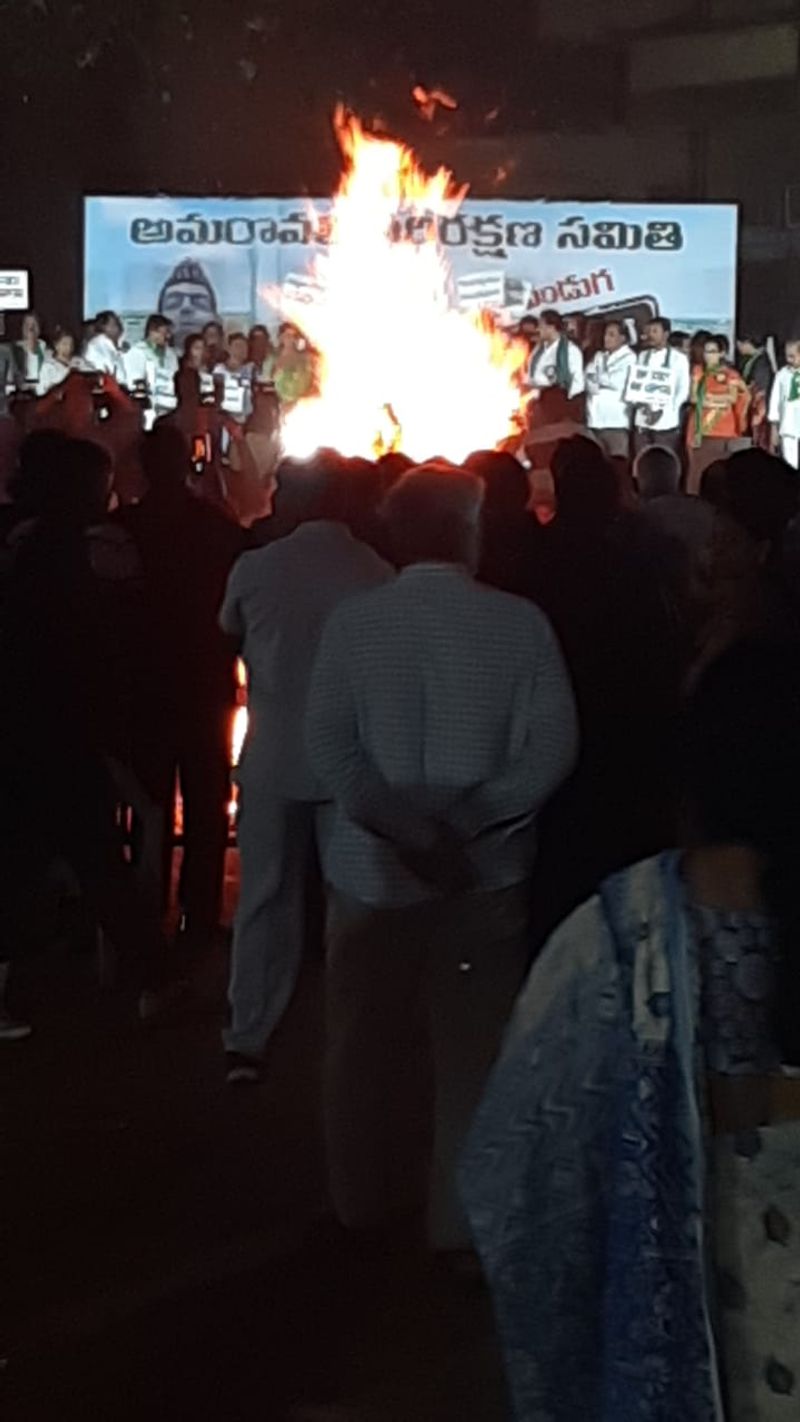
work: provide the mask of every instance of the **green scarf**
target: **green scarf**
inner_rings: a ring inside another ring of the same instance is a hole
[[[792,373],[792,378],[787,397],[788,401],[796,400],[800,398],[800,369],[794,369]]]
[[[571,383],[571,374],[569,364],[569,340],[564,334],[558,337],[555,361],[555,385],[568,393]],[[541,360],[550,348],[540,347],[534,358],[531,374],[535,375]]]

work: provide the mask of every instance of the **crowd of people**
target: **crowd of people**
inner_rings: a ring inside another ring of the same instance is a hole
[[[225,1072],[231,1087],[259,1083],[321,915],[326,939],[324,1113],[331,1200],[339,1224],[360,1240],[393,1236],[457,1256],[477,1246],[492,1293],[518,1419],[601,1419],[743,1419],[752,1394],[797,1397],[798,1142],[790,1121],[775,1125],[775,1085],[784,1063],[800,1064],[796,801],[800,792],[800,490],[794,422],[800,403],[800,342],[777,377],[760,343],[740,340],[741,371],[728,364],[725,338],[700,332],[692,362],[663,319],[651,321],[639,356],[616,321],[589,361],[556,312],[530,323],[532,418],[522,454],[478,450],[461,465],[389,454],[372,463],[322,449],[308,461],[263,461],[259,509],[237,519],[230,500],[200,497],[193,419],[206,397],[249,437],[260,399],[254,362],[295,399],[314,375],[290,330],[282,368],[264,329],[224,340],[219,327],[190,338],[177,365],[161,317],[124,356],[114,313],[103,313],[81,358],[131,392],[144,383],[154,416],[124,448],[125,479],[101,428],[33,427],[18,443],[0,530],[0,774],[6,883],[0,902],[0,1039],[19,1042],[31,1028],[10,1006],[15,960],[42,940],[43,887],[61,864],[119,955],[145,1022],[168,1021],[217,936],[230,803],[230,733],[239,656],[248,670],[249,728],[237,774],[241,889],[232,942]],[[72,360],[66,335],[49,353],[30,321],[20,369],[51,397]],[[176,779],[184,800],[179,932],[167,941]],[[639,366],[663,373],[655,393],[628,399]],[[748,1179],[728,1137],[749,1132]],[[768,1279],[754,1260],[773,1245]],[[714,1292],[710,1259],[729,1286]]]
[[[285,321],[272,337],[265,325],[227,332],[216,318],[184,338],[181,351],[176,350],[173,326],[168,316],[156,312],[146,319],[141,339],[128,342],[122,320],[109,309],[85,324],[79,339],[67,330],[56,326],[45,341],[38,315],[29,311],[21,321],[19,339],[0,346],[0,424],[4,427],[0,451],[0,484],[11,475],[16,436],[35,429],[56,428],[71,435],[101,439],[114,459],[116,492],[125,503],[138,497],[136,445],[138,435],[166,418],[176,424],[192,444],[194,475],[206,497],[228,506],[242,523],[260,516],[264,484],[270,480],[280,453],[281,412],[317,388],[317,357],[299,328]]]

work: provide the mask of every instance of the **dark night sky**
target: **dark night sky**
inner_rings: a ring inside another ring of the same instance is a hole
[[[103,0],[0,0],[3,78],[0,87],[0,181],[3,194],[0,263],[33,266],[37,304],[59,317],[76,318],[80,287],[80,199],[83,192],[283,193],[330,190],[339,168],[328,117],[340,97],[368,118],[380,114],[392,131],[444,159],[453,138],[487,132],[486,114],[499,106],[492,133],[533,127],[534,8],[490,7],[475,0],[379,0],[348,4],[339,0]],[[459,111],[442,126],[425,124],[411,103],[410,90],[415,82],[445,86],[459,98]]]

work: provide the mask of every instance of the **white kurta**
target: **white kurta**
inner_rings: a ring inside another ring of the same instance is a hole
[[[85,350],[85,361],[94,370],[110,375],[121,385],[126,386],[127,380],[124,355],[108,336],[102,333],[93,337],[87,344]]]
[[[151,402],[150,409],[145,412],[145,426],[150,429],[158,416],[168,413],[176,408],[175,377],[178,370],[178,361],[174,350],[168,346],[160,350],[152,346],[146,341],[140,341],[134,345],[125,357],[126,383],[131,390],[138,384],[143,384]]]
[[[553,388],[557,381],[557,369],[558,339],[545,347],[539,347],[533,352],[529,367],[529,383],[536,389]],[[567,356],[570,380],[569,387],[565,393],[571,399],[584,392],[585,385],[583,355],[580,348],[571,341],[567,341]]]
[[[646,366],[653,370],[669,369],[670,375],[670,387],[669,398],[662,408],[652,413],[640,405],[635,406],[635,424],[637,428],[658,431],[673,431],[678,428],[681,422],[683,408],[690,398],[691,378],[688,358],[681,351],[668,347],[661,351],[647,350],[636,361],[637,366]]]
[[[77,367],[71,362],[66,363],[53,356],[48,356],[43,363],[39,375],[37,385],[37,395],[41,396],[64,381],[71,371]]]
[[[627,344],[612,353],[602,351],[597,353],[586,368],[587,410],[587,426],[591,429],[628,429],[630,422],[630,408],[624,397],[630,373],[636,364],[636,356]]]
[[[213,372],[214,379],[223,383],[222,409],[239,423],[245,423],[252,412],[252,387],[254,375],[254,367],[249,362],[238,370],[231,370],[224,364],[217,365]]]
[[[800,373],[785,365],[778,373],[773,384],[770,400],[768,416],[770,423],[777,427],[782,455],[796,470],[800,465],[800,398],[790,398],[795,375],[800,383]]]

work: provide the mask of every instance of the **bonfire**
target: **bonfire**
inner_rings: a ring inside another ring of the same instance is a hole
[[[280,297],[281,314],[299,327],[320,355],[318,391],[289,410],[282,429],[285,454],[303,458],[322,446],[334,447],[344,455],[371,458],[400,448],[417,462],[437,455],[458,462],[473,450],[497,447],[518,431],[526,347],[500,328],[490,313],[458,310],[448,258],[439,241],[438,219],[454,215],[467,193],[444,167],[429,176],[407,145],[367,131],[356,117],[338,108],[333,123],[343,159],[342,178],[325,225],[330,239],[315,260],[313,274],[320,298],[310,305]]]

